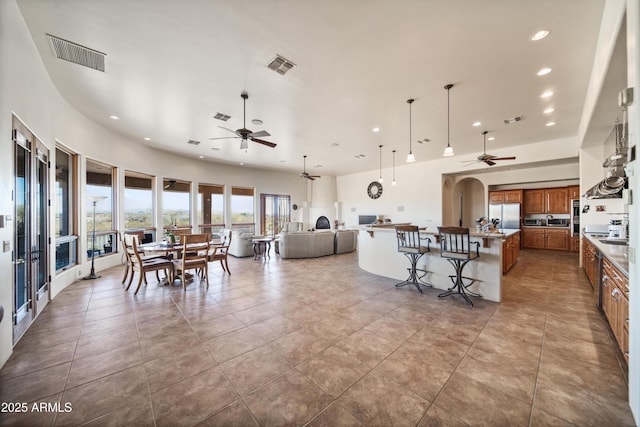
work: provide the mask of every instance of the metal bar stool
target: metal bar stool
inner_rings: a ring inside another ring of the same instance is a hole
[[[474,306],[469,296],[480,298],[483,296],[467,289],[477,280],[462,275],[464,267],[468,262],[478,258],[480,242],[470,242],[469,228],[455,227],[438,227],[440,244],[441,257],[446,258],[448,262],[452,264],[455,270],[455,275],[449,276],[452,281],[453,286],[446,291],[437,296],[441,298],[456,294],[461,295],[470,306]],[[475,251],[473,251],[471,245],[475,245]],[[463,279],[470,281],[465,284]]]
[[[430,287],[433,285],[421,279],[430,271],[417,268],[417,262],[424,254],[430,252],[430,244],[431,240],[427,237],[421,238],[419,235],[419,227],[410,225],[399,225],[395,227],[398,247],[398,251],[407,257],[410,261],[411,266],[407,269],[409,272],[409,277],[404,281],[395,285],[397,288],[409,284],[413,284],[420,293],[423,293],[421,286]],[[422,245],[421,240],[426,240],[426,246]],[[418,272],[422,273],[419,276]]]

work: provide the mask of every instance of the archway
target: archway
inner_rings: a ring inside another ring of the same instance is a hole
[[[475,222],[477,218],[486,215],[486,210],[485,189],[483,183],[477,179],[473,178],[465,178],[455,184],[454,188],[451,195],[452,217],[454,225],[471,228],[475,227]]]

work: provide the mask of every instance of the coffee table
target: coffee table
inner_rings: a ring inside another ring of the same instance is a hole
[[[273,240],[273,238],[269,237],[260,238],[252,239],[254,255],[254,260],[260,259],[261,257],[265,260],[270,257],[269,252],[271,247],[271,243]]]

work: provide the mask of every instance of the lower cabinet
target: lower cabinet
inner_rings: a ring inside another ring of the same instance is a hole
[[[628,363],[629,341],[628,337],[629,309],[629,284],[628,279],[606,258],[602,258],[602,308],[620,349]]]
[[[569,234],[569,230],[564,229],[542,228],[528,228],[523,230],[523,248],[529,248],[546,249],[563,250],[567,251],[570,249]]]
[[[579,252],[580,250],[580,240],[581,240],[579,236],[572,236],[570,239],[570,250],[574,252]]]
[[[520,251],[520,231],[514,234],[509,236],[503,240],[502,245],[502,266],[503,274],[507,273],[513,266],[517,261]]]
[[[599,272],[599,255],[596,247],[585,238],[584,237],[582,245],[582,264],[586,274],[594,290],[598,289],[600,277]]]

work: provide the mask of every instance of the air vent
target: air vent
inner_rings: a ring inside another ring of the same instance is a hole
[[[363,154],[359,154],[354,156],[357,158],[363,158],[366,156]]]
[[[103,72],[105,71],[105,58],[106,54],[83,46],[57,37],[49,34],[46,34],[47,38],[53,54],[58,58],[64,60]]]
[[[286,74],[289,70],[295,66],[295,64],[279,55],[275,55],[277,56],[266,66],[270,69],[282,75]]]
[[[523,116],[515,116],[511,118],[509,118],[504,120],[504,124],[512,124],[520,121],[523,120]]]
[[[190,140],[186,143],[194,145],[199,145],[200,143],[200,141],[194,140]]]
[[[227,122],[231,117],[232,116],[221,113],[217,112],[213,117],[215,119],[216,119]]]

